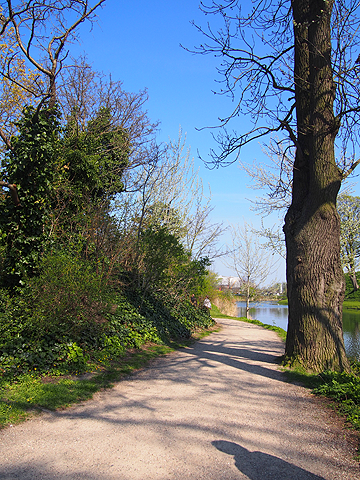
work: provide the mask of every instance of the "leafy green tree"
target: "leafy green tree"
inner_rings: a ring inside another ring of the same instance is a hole
[[[337,209],[340,216],[341,224],[341,235],[340,240],[342,265],[348,274],[352,282],[354,291],[358,290],[359,287],[356,276],[356,270],[359,266],[360,250],[360,197],[354,197],[347,195],[340,195],[337,204]]]
[[[169,232],[166,227],[149,227],[141,233],[139,246],[140,250],[139,278],[140,282],[139,285],[144,292],[151,287],[154,290],[165,286],[169,279],[173,267],[187,261],[188,257],[183,246],[179,242],[175,235]]]
[[[90,121],[83,130],[79,130],[79,126],[72,115],[68,121],[63,144],[64,160],[64,167],[71,187],[80,202],[89,201],[108,201],[123,190],[123,172],[128,164],[129,148],[130,150],[129,140],[126,130],[113,124],[111,111],[106,108],[101,108],[94,119]]]
[[[37,271],[40,254],[48,237],[48,229],[50,222],[51,200],[56,171],[56,165],[60,150],[59,135],[59,120],[56,110],[36,110],[29,106],[24,112],[23,117],[17,126],[19,131],[18,135],[12,139],[12,148],[7,154],[3,167],[4,176],[9,183],[16,184],[20,202],[17,206],[8,195],[1,206],[0,227],[6,243],[2,276],[2,283],[8,287],[20,286],[27,277],[34,275]]]

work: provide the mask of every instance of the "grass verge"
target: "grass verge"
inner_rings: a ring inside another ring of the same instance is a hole
[[[208,335],[221,328],[217,325],[208,329],[196,331],[190,339],[176,342],[170,342],[166,345],[157,345],[151,344],[145,345],[138,349],[127,350],[125,356],[97,365],[94,371],[79,375],[56,376],[50,375],[26,374],[19,376],[14,380],[0,379],[0,428],[17,424],[32,416],[47,410],[54,410],[62,408],[90,399],[99,390],[113,387],[114,383],[135,371],[145,366],[153,359],[170,353],[180,348],[187,347],[195,341]]]
[[[344,300],[343,304],[343,308],[346,310],[360,310],[360,301],[356,300]]]
[[[283,370],[287,377],[288,381],[301,384],[301,385],[310,389],[313,394],[331,399],[333,407],[337,413],[343,417],[346,425],[356,431],[358,439],[358,445],[357,452],[355,459],[360,461],[360,362],[351,362],[352,369],[351,373],[342,373],[330,371],[326,371],[319,374],[314,374],[308,373],[298,368],[294,368],[290,369],[286,368]]]
[[[345,299],[343,303],[343,308],[347,310],[360,310],[360,302],[359,300],[349,299]],[[286,299],[282,299],[284,300],[279,300],[277,303],[280,305],[288,305],[288,300]]]

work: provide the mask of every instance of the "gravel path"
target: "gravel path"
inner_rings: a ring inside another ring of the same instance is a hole
[[[16,427],[6,429],[0,432],[0,478],[8,480],[40,479],[157,480],[235,480],[240,479],[263,480],[321,480],[360,479],[359,464],[353,460],[354,446],[346,437],[351,435],[342,429],[334,414],[302,387],[286,383],[275,362],[283,352],[283,345],[275,333],[247,323],[221,319],[224,328],[190,347],[156,360],[150,366],[118,384],[111,390],[96,394],[93,400],[66,410],[42,415]]]

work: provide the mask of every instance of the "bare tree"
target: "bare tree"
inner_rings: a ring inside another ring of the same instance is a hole
[[[48,78],[48,84],[45,94],[49,99],[49,107],[54,106],[56,99],[56,78],[68,54],[65,50],[66,43],[73,41],[76,37],[76,28],[86,20],[94,21],[95,10],[106,1],[102,0],[93,3],[87,0],[45,0],[39,1],[35,0],[15,2],[8,0],[2,4],[3,12],[3,32],[9,24],[14,28],[17,44],[22,55],[40,72]],[[8,59],[11,64],[12,58]]]
[[[95,22],[95,12],[106,0],[101,0],[94,2],[86,0],[23,0],[17,1],[7,0],[0,2],[2,13],[0,21],[1,25],[0,36],[6,35],[13,40],[7,43],[7,51],[3,51],[3,60],[0,73],[4,80],[18,87],[21,91],[26,92],[23,97],[27,100],[31,98],[41,106],[45,101],[51,109],[56,103],[56,86],[57,78],[66,61],[68,54],[65,45],[77,39],[77,30],[80,24],[86,21]],[[29,65],[34,70],[28,75],[19,75],[18,61],[23,65]],[[9,148],[11,148],[10,140],[6,134],[6,129],[0,129],[0,136]]]
[[[110,77],[95,71],[88,63],[86,57],[82,57],[78,60],[73,62],[60,72],[57,96],[64,118],[71,121],[76,134],[86,131],[87,126],[96,118],[100,111],[104,110],[110,112],[108,128],[114,131],[120,131],[125,132],[128,139],[128,156],[127,175],[123,178],[126,183],[125,190],[130,190],[134,188],[134,176],[139,177],[136,172],[133,176],[130,171],[149,162],[153,154],[156,132],[157,134],[158,122],[152,122],[149,118],[145,106],[148,99],[148,95],[146,90],[135,93],[124,91],[121,81],[115,81]],[[112,150],[116,153],[116,145],[111,145]],[[123,141],[117,148],[124,148]]]
[[[348,371],[349,365],[345,352],[342,330],[342,304],[345,288],[340,259],[340,221],[336,209],[336,199],[342,181],[349,176],[360,162],[356,155],[360,137],[358,133],[360,109],[358,103],[360,90],[358,53],[360,44],[358,11],[360,6],[358,0],[259,0],[246,5],[236,0],[226,0],[220,3],[212,0],[210,7],[203,4],[204,12],[219,16],[223,21],[223,27],[217,30],[197,28],[205,35],[207,41],[199,48],[199,53],[220,55],[222,62],[219,70],[224,81],[221,93],[231,95],[235,105],[226,118],[220,119],[222,130],[218,138],[220,153],[212,152],[212,164],[216,166],[233,162],[238,158],[241,147],[252,141],[274,134],[282,138],[284,154],[294,159],[291,204],[286,215],[284,228],[287,252],[287,275],[289,310],[289,319],[285,358],[292,364],[300,363],[306,368],[317,371],[327,368]],[[254,122],[252,128],[239,133],[227,131],[227,125],[244,113]],[[339,155],[335,159],[335,141]]]
[[[260,285],[265,282],[274,269],[275,263],[271,254],[267,253],[258,241],[257,237],[252,233],[252,227],[245,222],[243,226],[232,226],[231,230],[232,244],[228,246],[228,261],[224,261],[225,265],[234,271],[239,279],[244,291],[246,300],[246,317],[249,318],[250,302],[252,291],[258,289]]]
[[[193,259],[207,257],[211,260],[222,253],[217,246],[218,240],[226,228],[221,224],[211,222],[210,216],[213,209],[211,205],[211,191],[206,196],[198,170],[195,169],[193,160],[190,155],[190,149],[186,148],[185,141],[180,130],[178,139],[161,148],[154,150],[146,165],[137,171],[138,177],[133,183],[136,187],[131,195],[125,196],[128,209],[131,204],[135,210],[130,215],[137,224],[138,235],[147,226],[159,225],[164,226],[179,239],[187,251],[191,253]],[[119,209],[123,206],[120,201]]]

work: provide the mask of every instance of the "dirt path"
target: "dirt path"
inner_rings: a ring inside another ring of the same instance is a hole
[[[304,388],[286,383],[274,361],[283,351],[283,346],[274,333],[253,325],[232,320],[220,320],[224,328],[191,347],[154,361],[152,365],[116,385],[114,389],[96,395],[92,401],[60,412],[49,413],[20,425],[0,431],[0,479],[38,479],[159,480],[235,480],[240,479],[263,480],[338,480],[343,479],[360,480],[359,464],[352,460],[353,448],[328,409],[324,409]]]

